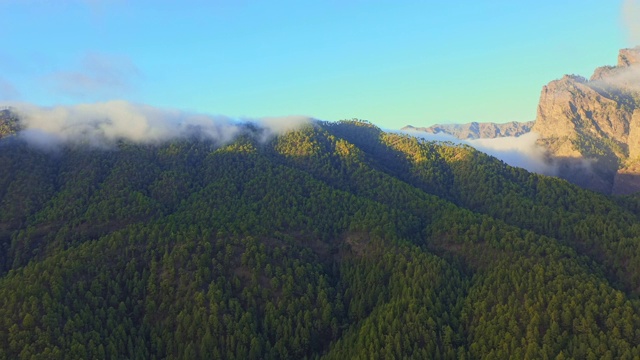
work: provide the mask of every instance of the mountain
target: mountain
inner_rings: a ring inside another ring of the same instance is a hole
[[[539,135],[538,143],[547,151],[547,162],[555,167],[557,175],[585,188],[608,194],[628,194],[640,191],[640,47],[619,50],[617,65],[597,68],[589,80],[578,75],[567,75],[544,86],[541,93],[535,122],[501,124],[481,123],[435,125],[428,128],[408,126],[402,130],[416,130],[434,134],[443,133],[462,139],[491,138],[509,136],[517,136],[532,131]]]
[[[305,358],[604,358],[631,359],[640,357],[640,200],[633,197],[611,197],[588,191],[564,181],[513,168],[466,145],[441,144],[385,132],[367,122],[353,120],[334,123],[317,122],[281,135],[265,138],[257,127],[247,125],[230,143],[191,137],[144,145],[120,140],[108,148],[94,148],[80,142],[45,151],[16,136],[0,139],[0,308],[0,359],[133,358],[216,358],[239,359]]]
[[[551,82],[542,89],[536,121],[532,130],[540,134],[540,142],[548,149],[550,156],[566,167],[564,173],[569,179],[586,187],[604,192],[625,193],[640,191],[640,162],[640,114],[637,110],[640,105],[640,47],[620,50],[617,66],[607,66],[596,69],[590,80],[577,76],[567,76]],[[590,170],[584,171],[586,161]]]
[[[519,136],[530,131],[534,121],[528,122],[490,123],[483,123],[473,122],[465,124],[438,124],[428,127],[416,127],[409,125],[402,128],[403,131],[416,131],[425,132],[431,134],[445,134],[453,136],[459,139],[468,139],[491,138],[511,136]]]

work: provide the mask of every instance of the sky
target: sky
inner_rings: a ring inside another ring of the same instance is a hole
[[[398,129],[406,125],[423,126],[442,123],[529,121],[535,119],[537,103],[543,85],[568,73],[589,77],[597,66],[615,65],[619,49],[640,44],[640,0],[522,0],[429,1],[351,0],[298,1],[288,0],[135,1],[119,0],[0,0],[0,102],[20,102],[44,106],[70,105],[118,101],[233,118],[304,116],[330,121],[355,118],[366,119],[386,129]]]

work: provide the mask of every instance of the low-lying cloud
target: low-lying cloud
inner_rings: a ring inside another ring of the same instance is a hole
[[[590,81],[586,84],[596,88],[604,88],[613,91],[636,91],[634,92],[640,91],[640,64],[631,64],[633,65],[622,67],[615,67],[610,69],[609,73],[599,79]]]
[[[549,163],[545,154],[545,149],[536,143],[539,137],[538,133],[530,132],[517,137],[506,137],[490,139],[481,139],[469,140],[466,143],[481,151],[497,158],[512,166],[520,167],[532,172],[548,175],[555,175],[556,171],[555,166]]]
[[[471,146],[480,151],[497,158],[512,166],[523,168],[531,172],[547,175],[556,175],[557,171],[556,166],[549,162],[545,154],[545,149],[536,143],[539,137],[538,133],[530,132],[517,137],[505,137],[489,139],[484,139],[462,140],[447,134],[431,134],[418,131],[405,131],[405,133],[430,141],[435,141],[448,142],[456,144],[465,144]]]
[[[223,116],[212,116],[131,103],[126,101],[110,101],[108,102],[50,107],[44,107],[23,103],[4,104],[11,106],[20,119],[22,129],[18,136],[33,145],[43,148],[51,148],[66,144],[84,144],[95,147],[109,148],[120,140],[147,144],[191,137],[213,140],[219,143],[228,143],[242,132],[246,123],[252,123],[260,129],[259,139],[266,140],[271,136],[300,127],[309,122],[310,118],[300,117],[291,117],[256,119],[234,119]]]

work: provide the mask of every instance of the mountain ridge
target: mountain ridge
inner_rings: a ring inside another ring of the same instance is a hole
[[[603,66],[596,69],[590,79],[575,75],[566,75],[543,86],[538,104],[536,119],[532,122],[503,124],[512,131],[499,131],[494,123],[477,123],[436,125],[424,128],[408,126],[402,130],[419,131],[435,134],[442,133],[465,139],[505,137],[522,135],[530,131],[538,134],[537,143],[546,150],[546,162],[557,169],[557,175],[583,187],[604,193],[628,194],[640,191],[640,47],[619,50],[617,66]]]
[[[514,122],[503,123],[483,122],[474,122],[462,124],[437,124],[427,127],[417,127],[410,125],[403,127],[401,131],[417,131],[432,134],[445,134],[450,135],[462,140],[469,139],[491,138],[502,137],[519,136],[530,131],[534,123],[533,121],[525,122]]]
[[[246,132],[226,144],[195,137],[145,145],[120,141],[110,150],[71,145],[49,152],[30,146],[23,138],[1,139],[0,208],[0,311],[0,339],[0,359],[28,356],[54,359],[75,356],[81,358],[248,358],[321,357],[327,359],[393,357],[423,358],[596,357],[633,358],[639,356],[640,301],[639,201],[633,197],[613,198],[585,190],[560,179],[534,174],[507,165],[466,145],[443,144],[386,132],[365,121],[315,122],[265,140],[256,132]]]

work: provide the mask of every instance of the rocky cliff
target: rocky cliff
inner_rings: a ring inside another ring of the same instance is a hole
[[[407,126],[402,130],[415,130],[434,134],[443,133],[462,139],[491,138],[507,136],[518,136],[530,131],[539,133],[539,144],[546,148],[548,162],[556,167],[558,176],[584,187],[604,193],[627,194],[640,191],[640,47],[619,50],[617,65],[598,67],[589,79],[575,75],[567,75],[544,86],[541,93],[535,122],[498,124],[490,123],[447,124],[424,127]]]
[[[548,149],[549,161],[554,162],[559,166],[560,176],[591,189],[607,193],[628,193],[640,191],[640,94],[639,90],[640,58],[640,46],[632,49],[624,49],[620,51],[617,66],[607,66],[596,69],[590,80],[579,76],[567,75],[544,86],[541,93],[536,120],[532,130],[540,135],[539,142]]]
[[[636,47],[631,49],[624,49],[620,50],[618,58],[618,67],[625,67],[640,64],[640,47]]]
[[[432,134],[445,134],[453,136],[459,139],[467,139],[490,138],[513,136],[518,136],[530,131],[534,121],[528,122],[491,123],[483,123],[473,122],[465,124],[438,124],[428,127],[422,127],[406,126],[401,130],[420,131]]]

